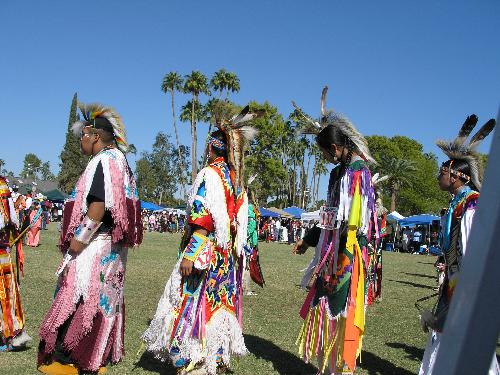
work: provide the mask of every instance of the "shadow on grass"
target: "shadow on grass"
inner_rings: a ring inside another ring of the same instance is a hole
[[[436,287],[423,284],[420,284],[412,282],[400,280],[396,280],[390,279],[387,281],[391,281],[399,283],[408,285],[419,288],[425,289],[429,289],[434,290],[434,288]]]
[[[300,358],[289,352],[283,350],[271,342],[262,338],[252,335],[244,335],[246,347],[255,357],[260,358],[273,363],[273,368],[281,374],[298,375],[312,373],[316,373],[317,369],[310,364],[304,363]]]
[[[422,360],[424,354],[424,350],[425,349],[407,345],[402,343],[386,343],[386,345],[392,348],[398,349],[402,349],[407,353],[406,357],[414,361],[419,362]]]
[[[419,277],[431,279],[436,279],[436,276],[429,275],[423,274],[412,273],[406,272],[401,272],[401,274],[406,274],[406,275]]]
[[[178,370],[174,367],[168,362],[163,362],[154,357],[152,353],[145,351],[142,355],[138,362],[134,363],[134,370],[137,368],[141,368],[148,371],[157,373],[161,375],[176,375]]]
[[[397,366],[393,364],[387,360],[380,357],[370,352],[363,351],[361,355],[362,362],[359,366],[366,371],[367,371],[368,375],[414,375],[414,373],[403,368]]]
[[[434,265],[434,262],[424,262],[418,261],[415,263],[422,264]]]

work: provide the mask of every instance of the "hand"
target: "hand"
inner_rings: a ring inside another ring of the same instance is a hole
[[[420,316],[420,323],[423,330],[426,333],[430,330],[428,329],[433,327],[435,322],[435,318],[432,312],[431,312],[427,310],[423,310]]]
[[[180,266],[180,272],[182,276],[186,277],[190,275],[192,273],[193,267],[194,262],[189,260],[185,258],[182,259]]]
[[[303,254],[305,253],[309,246],[303,239],[299,239],[301,240],[297,241],[293,248],[292,253],[295,254]]]
[[[74,257],[75,257],[80,254],[86,245],[78,241],[74,238],[72,238],[70,244],[70,246],[68,252],[70,254]]]
[[[61,275],[61,276],[64,280],[66,278],[69,271],[69,263],[64,269]]]

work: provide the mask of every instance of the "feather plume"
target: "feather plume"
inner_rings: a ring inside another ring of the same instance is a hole
[[[248,180],[247,186],[250,186],[257,176],[257,174],[255,174],[251,176],[250,177]]]
[[[475,150],[482,140],[487,137],[494,128],[496,123],[495,119],[490,119],[487,123],[483,125],[477,133],[471,138],[470,142],[466,143],[465,141],[477,122],[477,116],[472,115],[467,118],[459,132],[458,138],[451,142],[442,140],[438,140],[436,144],[445,154],[450,159],[465,161],[469,167],[471,181],[478,190],[480,190],[482,185],[483,169],[480,156]]]
[[[376,165],[376,162],[369,152],[367,141],[364,137],[346,117],[339,113],[326,109],[326,99],[328,90],[328,86],[325,86],[322,91],[320,104],[321,108],[321,122],[319,123],[308,116],[292,101],[292,104],[296,111],[306,120],[305,125],[301,127],[300,132],[304,134],[313,134],[317,135],[322,129],[329,125],[337,127],[355,146],[356,150],[365,161]]]
[[[368,147],[368,144],[366,140],[363,135],[359,132],[351,121],[340,113],[330,112],[325,119],[325,125],[331,125],[337,127],[340,131],[342,133],[353,142],[356,147],[358,153],[365,161],[373,164],[377,164],[374,158],[372,157]]]
[[[321,100],[320,107],[321,105],[321,116],[324,117],[327,115],[326,104],[326,99],[328,90],[328,86],[325,86],[322,91]]]
[[[455,141],[458,145],[462,145],[470,134],[476,125],[478,120],[478,118],[475,114],[471,114],[471,115],[467,117],[463,124]]]
[[[496,123],[495,119],[491,119],[485,123],[479,130],[471,139],[469,144],[469,148],[473,149],[477,147],[481,142],[484,139],[489,135],[494,128],[496,124]]]
[[[375,186],[380,183],[387,180],[390,177],[387,175],[380,177],[380,175],[381,174],[377,173],[376,174],[372,176],[372,184]]]
[[[322,127],[320,123],[314,120],[305,114],[300,107],[299,108],[295,102],[296,101],[292,101],[292,105],[295,109],[296,111],[305,121],[303,126],[297,128],[296,131],[298,130],[300,133],[305,134],[313,134],[315,135],[319,133],[322,129]]]
[[[251,140],[253,140],[258,133],[257,129],[253,128],[248,122],[264,114],[264,111],[259,111],[251,112],[248,104],[240,113],[234,116],[228,121],[222,119],[221,121],[217,123],[217,127],[226,134],[228,144],[227,145],[228,163],[233,171],[235,172],[235,177],[233,183],[236,189],[244,189],[244,160],[246,147]]]
[[[126,133],[124,124],[119,114],[113,109],[98,103],[93,103],[89,104],[79,103],[79,108],[85,121],[78,121],[73,124],[71,128],[75,134],[79,134],[84,126],[91,126],[91,123],[95,118],[100,117],[106,118],[112,126],[115,139],[118,148],[125,153],[129,151],[129,145],[126,139]]]

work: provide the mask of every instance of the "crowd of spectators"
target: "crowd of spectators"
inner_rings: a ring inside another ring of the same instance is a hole
[[[165,232],[173,233],[182,232],[184,228],[186,222],[185,215],[178,212],[170,212],[166,210],[160,211],[154,211],[142,210],[143,223],[144,229],[150,232],[154,232],[167,233]]]
[[[261,217],[259,225],[259,236],[261,240],[265,240],[267,242],[275,242],[293,244],[304,236],[305,232],[313,223],[300,222],[300,220],[287,218],[281,218]]]

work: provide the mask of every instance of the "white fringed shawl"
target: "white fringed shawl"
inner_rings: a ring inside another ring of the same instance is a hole
[[[230,228],[230,219],[227,210],[227,205],[225,192],[222,180],[218,173],[211,167],[209,166],[204,168],[198,173],[189,196],[186,211],[186,215],[189,217],[193,203],[197,197],[198,190],[203,181],[205,181],[206,194],[203,203],[211,215],[214,222],[215,232],[215,239],[216,245],[226,250],[231,243]],[[243,248],[245,244],[248,221],[248,198],[244,193],[244,201],[236,214],[237,222],[237,232],[235,242],[237,255],[244,253]]]

